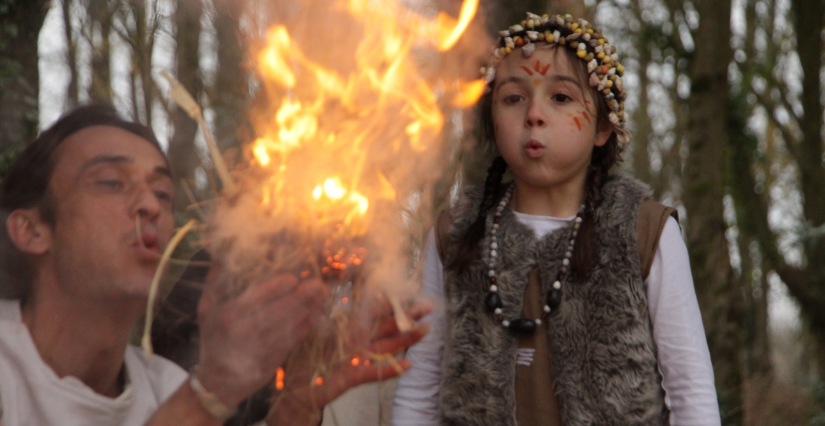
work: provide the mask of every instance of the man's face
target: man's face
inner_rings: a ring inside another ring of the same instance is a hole
[[[63,141],[55,154],[56,162],[50,185],[56,216],[50,250],[57,279],[65,291],[82,293],[86,297],[103,296],[105,301],[121,298],[145,300],[161,253],[166,246],[173,231],[172,201],[173,197],[173,186],[164,157],[150,142],[130,132],[112,126],[93,126],[74,133]]]

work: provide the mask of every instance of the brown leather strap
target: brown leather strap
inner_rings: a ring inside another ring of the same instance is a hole
[[[647,200],[640,205],[637,220],[637,240],[642,269],[643,280],[648,277],[663,229],[667,221],[668,217],[673,216],[678,221],[678,213],[676,209],[661,204],[651,200]]]

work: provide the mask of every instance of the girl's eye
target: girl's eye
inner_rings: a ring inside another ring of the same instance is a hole
[[[572,98],[562,93],[557,93],[552,96],[552,100],[556,102],[563,103],[564,103],[568,102],[572,100]]]
[[[503,102],[506,104],[511,105],[519,102],[524,99],[521,95],[513,94],[509,95],[507,95],[503,97]]]

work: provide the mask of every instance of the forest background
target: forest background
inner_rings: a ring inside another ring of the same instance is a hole
[[[575,14],[602,28],[618,48],[627,72],[628,109],[633,140],[622,168],[651,185],[655,198],[679,209],[713,362],[724,425],[825,425],[825,262],[825,193],[825,149],[823,133],[825,3],[820,0],[523,0],[483,0],[479,19],[491,34],[522,19],[525,11]],[[203,195],[209,189],[200,183],[210,165],[194,121],[167,101],[155,78],[159,69],[170,69],[205,108],[206,118],[223,150],[237,148],[252,137],[246,111],[256,102],[254,77],[249,68],[249,42],[275,21],[265,0],[0,0],[0,170],[44,128],[70,107],[90,101],[113,102],[124,115],[154,127],[167,147],[174,175]],[[464,182],[480,181],[476,155],[457,156]],[[457,16],[459,0],[433,0],[433,7]],[[189,203],[182,186],[175,207],[182,218]],[[442,191],[433,205],[443,204],[448,192]]]

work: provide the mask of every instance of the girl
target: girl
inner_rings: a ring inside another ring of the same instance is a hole
[[[687,252],[673,211],[650,201],[648,187],[626,176],[607,174],[630,137],[625,128],[623,71],[613,46],[590,23],[567,16],[528,15],[528,19],[502,32],[489,67],[484,70],[490,89],[483,100],[482,124],[501,155],[492,162],[484,188],[468,188],[449,211],[442,213],[428,239],[423,294],[445,307],[431,314],[432,332],[407,353],[413,367],[400,381],[392,414],[394,425],[720,425],[711,363],[690,272]],[[502,183],[506,169],[512,173],[512,182]]]

